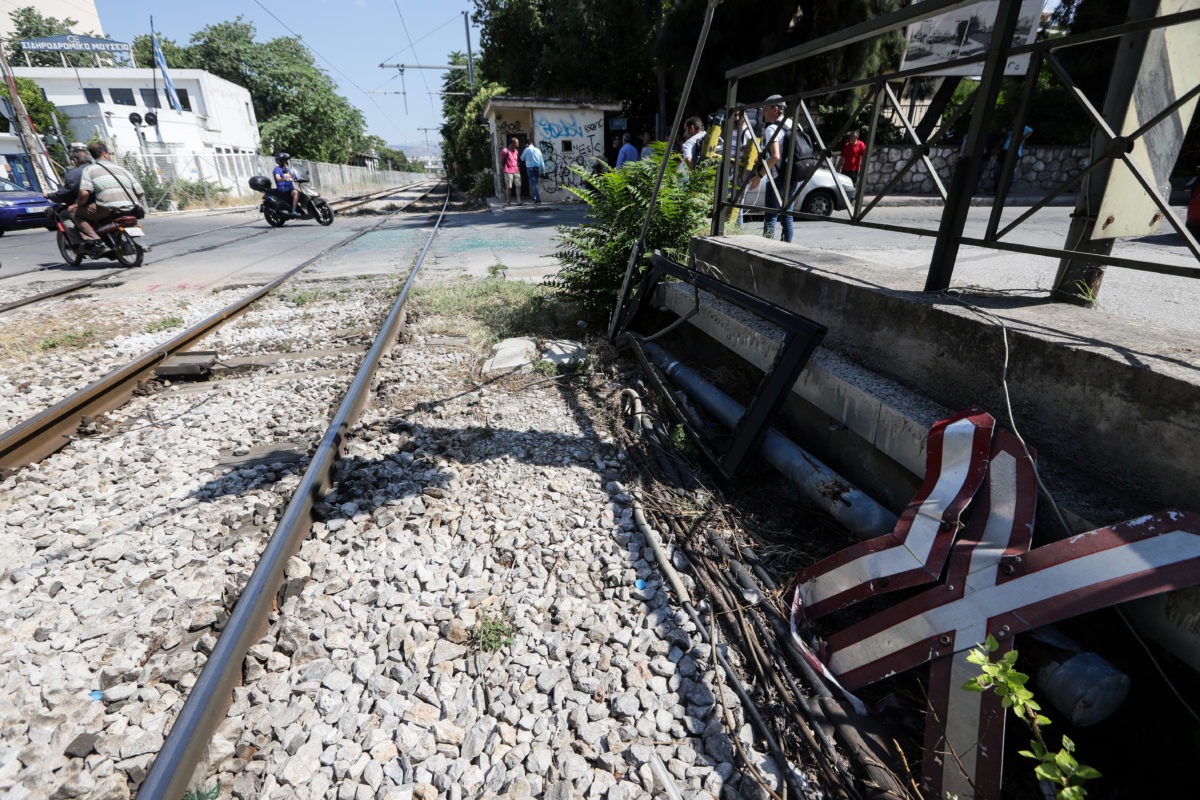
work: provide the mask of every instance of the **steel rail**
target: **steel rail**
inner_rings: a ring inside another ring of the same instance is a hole
[[[37,302],[84,289],[112,277],[121,274],[125,268],[121,268],[103,275],[48,290],[41,293],[0,305],[0,313],[2,313]]]
[[[367,400],[380,359],[391,347],[403,323],[403,313],[408,294],[442,221],[450,195],[449,187],[438,219],[390,311],[322,439],[225,626],[137,795],[140,800],[176,800],[184,794],[215,730],[224,719],[235,687],[241,679],[244,660],[250,647],[261,638],[284,575],[285,565],[312,529],[314,503],[328,490],[346,438]]]
[[[0,467],[17,468],[34,462],[64,447],[85,416],[96,415],[119,407],[130,397],[139,383],[156,366],[174,353],[203,338],[229,320],[241,314],[252,304],[291,278],[331,253],[373,231],[399,213],[426,195],[422,195],[386,217],[332,245],[243,298],[233,303],[170,340],[6,432],[0,436]]]

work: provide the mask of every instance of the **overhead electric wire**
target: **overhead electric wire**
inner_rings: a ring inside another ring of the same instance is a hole
[[[455,13],[452,17],[445,22],[439,25],[414,41],[410,41],[409,48],[416,44],[423,41],[431,36],[442,28],[459,19],[460,13]],[[386,62],[403,52],[404,48],[382,59]]]
[[[415,45],[408,31],[407,26],[397,0],[393,1],[406,36],[409,42],[409,48],[412,52],[414,60],[420,61],[415,49]],[[432,99],[432,92],[425,77],[424,72],[420,71],[421,77],[426,89],[430,101],[431,111],[436,114],[437,112]]]
[[[259,0],[254,2],[267,13],[286,30],[290,33],[312,53],[330,66],[333,70],[346,79],[349,84],[372,103],[396,129],[402,129],[400,125],[388,115],[375,99],[335,64],[317,51],[311,45],[304,41],[302,36],[295,31]]]

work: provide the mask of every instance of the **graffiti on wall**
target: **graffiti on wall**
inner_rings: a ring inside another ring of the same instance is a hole
[[[534,112],[533,121],[534,136],[545,160],[545,169],[539,186],[541,191],[557,199],[562,199],[568,194],[567,187],[583,187],[583,179],[570,170],[570,166],[577,166],[590,171],[596,160],[604,158],[603,117],[598,113],[589,113],[581,119],[576,113],[551,112],[547,113]]]

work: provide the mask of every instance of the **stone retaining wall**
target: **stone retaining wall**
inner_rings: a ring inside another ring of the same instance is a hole
[[[1085,168],[1089,162],[1088,147],[1048,146],[1025,146],[1023,155],[1018,161],[1010,192],[1017,194],[1032,194],[1050,190]],[[897,145],[880,145],[875,147],[869,161],[869,171],[867,177],[867,191],[873,194],[883,188],[912,156],[914,151],[913,146]],[[933,181],[923,163],[918,162],[888,194],[937,194]],[[948,187],[954,165],[960,158],[958,147],[932,147],[929,157],[943,182]],[[993,188],[994,158],[986,165],[979,187],[980,191],[989,191]]]

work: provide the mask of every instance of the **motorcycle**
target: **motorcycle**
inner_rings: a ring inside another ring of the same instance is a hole
[[[74,223],[65,212],[66,205],[55,203],[50,212],[57,229],[57,246],[62,257],[69,266],[77,266],[85,260],[114,259],[127,268],[139,267],[143,262],[144,254],[151,249],[140,241],[146,235],[137,217],[131,214],[117,216],[102,222],[93,223],[103,248],[92,252],[85,252]]]
[[[325,199],[319,196],[306,192],[303,185],[310,181],[298,177],[293,180],[299,186],[300,195],[296,213],[292,212],[291,199],[275,192],[272,179],[262,176],[256,176],[249,179],[249,186],[256,191],[263,192],[262,202],[259,208],[268,224],[273,227],[281,227],[290,219],[308,220],[313,219],[323,226],[333,224],[334,212]]]

